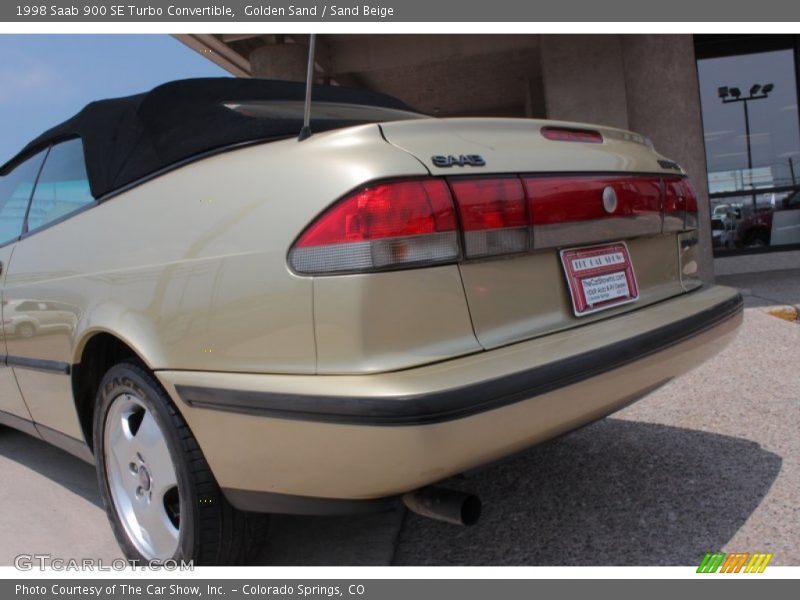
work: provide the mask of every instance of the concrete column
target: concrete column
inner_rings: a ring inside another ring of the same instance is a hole
[[[693,39],[691,35],[621,35],[622,44],[629,128],[650,137],[659,152],[680,164],[688,172],[698,196],[700,239],[700,276],[707,281],[713,281],[713,266],[705,151]]]
[[[620,35],[543,35],[541,42],[542,73],[547,117],[551,119],[570,120],[624,128],[628,128],[627,104]]]
[[[295,81],[305,81],[308,57],[308,50],[305,46],[298,44],[275,44],[260,47],[253,51],[249,58],[253,77],[271,79]]]
[[[544,92],[542,84],[539,78],[528,78],[525,82],[524,87],[525,97],[524,114],[526,118],[546,118],[547,112],[545,104]]]
[[[682,165],[691,178],[698,195],[700,218],[700,276],[707,281],[713,281],[713,266],[705,154],[693,40],[691,35],[543,35],[542,40],[542,69],[547,117],[621,127],[644,134],[650,138],[659,152]]]

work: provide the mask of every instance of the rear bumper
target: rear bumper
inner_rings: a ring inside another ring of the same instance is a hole
[[[164,371],[157,372],[194,432],[221,486],[228,491],[229,499],[242,508],[316,513],[314,498],[353,500],[387,497],[425,485],[553,437],[617,410],[721,350],[741,323],[742,301],[736,290],[715,286],[595,323],[486,352],[413,369],[372,375],[302,376]],[[287,496],[301,496],[296,510]]]

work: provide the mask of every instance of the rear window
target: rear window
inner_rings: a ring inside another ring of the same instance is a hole
[[[424,115],[410,111],[375,106],[330,102],[312,102],[311,109],[311,120],[323,129],[329,129],[331,125],[344,126],[372,123],[431,118]],[[255,100],[251,101],[229,102],[223,103],[226,108],[241,115],[256,119],[283,120],[295,120],[302,119],[304,114],[304,102],[295,100]]]
[[[52,223],[94,201],[91,193],[85,166],[82,142],[78,138],[54,145],[48,155],[38,179],[27,219],[27,229],[31,231]]]
[[[0,245],[17,238],[22,232],[25,216],[36,179],[46,152],[42,151],[16,167],[8,174],[0,178]]]
[[[712,219],[711,226],[712,230],[724,230],[724,224],[722,220],[720,219]]]

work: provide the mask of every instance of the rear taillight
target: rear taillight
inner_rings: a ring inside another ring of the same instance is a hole
[[[579,230],[593,235],[619,237],[660,234],[665,213],[685,215],[684,230],[697,226],[697,200],[687,179],[652,176],[581,176],[515,176],[441,179],[432,177],[374,184],[350,194],[323,213],[302,233],[289,252],[289,264],[295,272],[305,274],[360,273],[453,263],[462,258],[478,258],[526,252],[535,248],[565,245],[571,231],[584,222],[595,230]],[[621,218],[630,228],[590,223],[607,218]]]
[[[531,206],[532,221],[534,225],[549,225],[580,221],[594,220],[610,217],[622,217],[652,215],[661,215],[661,184],[659,178],[630,176],[624,177],[570,176],[572,177],[525,177],[524,181]],[[603,202],[604,193],[608,196],[607,188],[614,191],[607,202]]]
[[[682,181],[686,195],[686,200],[685,202],[686,208],[685,229],[696,229],[698,226],[698,209],[697,198],[693,187],[688,179],[683,179]]]
[[[315,221],[299,238],[290,252],[289,261],[293,269],[301,273],[363,272],[410,266],[422,266],[455,261],[460,257],[460,251],[454,206],[446,184],[442,179],[403,181],[380,184],[353,193],[335,205]]]
[[[583,142],[592,143],[603,143],[603,138],[601,133],[595,130],[560,127],[543,127],[540,131],[543,137],[550,140],[557,141]]]
[[[452,180],[451,186],[456,202],[464,236],[465,257],[472,258],[524,252],[529,249],[529,222],[526,199],[522,184],[518,176],[513,178]]]
[[[685,178],[667,178],[664,184],[664,211],[665,215],[682,216],[683,220],[683,225],[685,229],[693,229],[697,228],[698,222],[698,208],[696,195],[692,186],[689,180]]]

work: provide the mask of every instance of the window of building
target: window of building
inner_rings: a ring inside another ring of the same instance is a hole
[[[795,36],[732,36],[730,40],[701,40],[698,44],[698,68],[711,208],[714,249],[716,255],[760,249],[782,249],[800,244],[800,208],[794,200],[800,187],[800,119],[798,113],[797,44]]]

